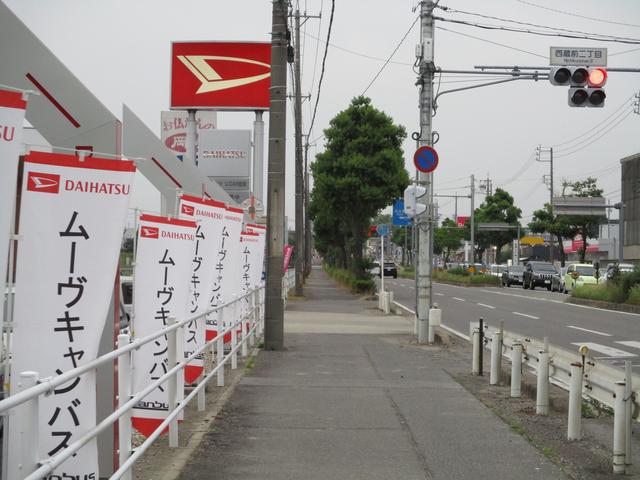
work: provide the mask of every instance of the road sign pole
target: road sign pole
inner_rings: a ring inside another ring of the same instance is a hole
[[[384,235],[380,235],[381,245],[380,275],[381,283],[381,290],[380,295],[384,295]]]
[[[418,344],[428,343],[429,311],[431,307],[432,289],[432,244],[431,239],[433,222],[433,173],[418,172],[418,180],[426,187],[427,191],[423,198],[426,206],[425,212],[419,215],[417,219],[419,252],[416,279],[417,285]],[[419,61],[419,78],[420,92],[419,96],[420,124],[419,147],[432,145],[432,118],[434,55],[434,29],[432,13],[434,6],[432,0],[422,0],[420,13],[421,19],[421,49]]]
[[[469,263],[475,264],[475,178],[472,174],[470,178],[471,182],[471,186],[470,219],[470,236],[471,256],[470,255],[471,262]]]

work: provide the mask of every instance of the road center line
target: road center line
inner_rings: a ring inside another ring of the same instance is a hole
[[[518,312],[512,312],[513,314],[529,318],[538,320],[539,318],[539,317],[531,315]]]
[[[567,328],[583,331],[591,333],[598,335],[609,337],[613,335],[602,332],[574,326],[568,325]]]
[[[494,309],[497,307],[481,303],[478,303],[478,305],[484,307],[492,309]]]
[[[464,302],[467,300],[457,297],[452,297],[453,299],[459,301]]]

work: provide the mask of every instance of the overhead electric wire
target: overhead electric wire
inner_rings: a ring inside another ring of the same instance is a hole
[[[586,36],[569,34],[565,34],[558,32],[544,32],[532,30],[514,28],[496,25],[481,24],[454,19],[441,17],[432,17],[436,20],[464,25],[470,26],[487,30],[498,30],[516,33],[521,33],[547,37],[557,37],[577,39],[584,39],[605,42],[622,43],[627,44],[640,45],[640,39],[636,40],[629,40],[614,38],[597,38]]]
[[[547,29],[559,32],[559,31],[585,35],[596,37],[605,37],[619,39],[638,41],[638,39],[628,38],[630,37],[622,37],[614,35],[609,35],[582,31],[569,29],[562,27],[555,27],[516,20],[509,19],[473,12],[458,10],[444,6],[438,6],[443,10],[452,13],[458,13],[466,15],[475,16],[487,19],[494,20],[521,25]]]
[[[335,6],[335,0],[332,0],[332,4],[327,34],[327,39],[322,64],[320,77],[318,85],[318,89],[312,117],[309,129],[307,135],[307,139],[312,131],[314,125],[321,92],[322,82],[324,77],[326,60],[327,56],[329,43],[332,29],[334,16]]]
[[[535,162],[535,151],[533,151],[528,159],[525,161],[517,172],[506,180],[496,185],[501,186],[507,185],[515,181],[531,167]]]
[[[436,29],[456,34],[462,36],[470,38],[487,43],[499,46],[516,51],[532,55],[543,58],[549,58],[546,56],[508,45],[502,43],[489,40],[463,33],[452,30],[439,26],[437,26]]]
[[[635,49],[631,49],[623,51],[612,53],[608,54],[609,57],[619,55],[635,52],[640,51],[640,48],[633,48]]]
[[[317,64],[319,49],[319,47],[321,40],[319,37],[321,29],[322,22],[323,0],[321,0],[320,11],[320,18],[318,24],[318,37],[314,37],[310,35],[308,35],[317,40],[314,61],[314,66],[311,85],[310,91],[312,91],[315,85],[315,81],[317,68]],[[307,36],[306,29],[303,35]]]
[[[523,0],[516,0],[517,2],[528,5],[533,7],[551,11],[571,16],[603,23],[632,27],[636,28],[640,28],[640,25],[621,22],[609,20],[577,14],[578,13],[556,9],[549,7],[533,3],[529,1]]]

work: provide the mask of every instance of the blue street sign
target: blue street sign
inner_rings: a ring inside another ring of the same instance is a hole
[[[389,228],[387,224],[379,224],[378,226],[377,224],[376,230],[378,235],[383,236],[387,235],[389,232]]]
[[[395,226],[407,226],[411,225],[411,219],[407,215],[404,209],[404,200],[398,199],[394,202],[393,207],[392,224]]]
[[[438,152],[433,148],[428,146],[424,146],[417,149],[414,155],[414,164],[417,170],[424,173],[428,173],[432,172],[437,168],[439,161]]]

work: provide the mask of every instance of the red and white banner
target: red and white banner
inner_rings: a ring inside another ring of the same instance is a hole
[[[216,108],[220,110],[253,110],[270,109],[271,44],[256,42],[174,42],[172,46],[171,61],[171,108]]]
[[[240,291],[240,278],[237,274],[236,268],[240,260],[240,238],[243,222],[243,213],[242,209],[227,206],[219,246],[216,252],[215,272],[210,303],[210,307],[215,307],[231,301]],[[219,311],[214,312],[207,317],[207,323],[212,330],[207,330],[207,340],[212,339],[217,335],[221,324],[224,329],[231,325],[233,320],[228,313],[228,308],[224,313]],[[229,333],[224,340],[229,341],[231,336]]]
[[[13,206],[15,202],[16,192],[18,159],[22,145],[22,136],[26,105],[22,93],[0,90],[0,286],[4,292],[7,273],[7,260],[9,243],[13,218]],[[4,309],[0,309],[0,324],[3,324]]]
[[[217,201],[184,195],[180,197],[179,214],[181,219],[197,221],[195,245],[192,260],[192,271],[187,309],[187,315],[191,316],[206,312],[209,306],[215,271],[216,255],[224,224],[224,216],[226,212],[225,204]],[[203,317],[190,323],[185,330],[185,345],[184,358],[192,355],[194,351],[203,346],[206,338],[205,329],[213,330],[215,325],[205,325],[205,318]],[[193,384],[203,371],[204,361],[204,355],[202,352],[198,357],[190,362],[185,369],[185,384]]]
[[[288,270],[290,262],[293,252],[293,246],[288,244],[287,243],[284,247],[284,255],[283,273],[286,273]]]
[[[35,371],[42,378],[58,375],[95,359],[111,300],[133,177],[136,169],[133,162],[90,157],[83,160],[76,156],[50,153],[30,153],[25,160],[21,197],[17,259],[12,359],[12,394],[18,384],[20,372]],[[94,372],[89,372],[53,390],[50,395],[39,397],[39,458],[44,459],[57,454],[76,441],[96,424],[96,384]],[[56,469],[50,479],[67,478],[98,479],[97,443],[94,438]],[[9,460],[9,478],[21,478],[18,468],[20,457],[20,426],[10,421]]]
[[[184,320],[187,311],[196,229],[196,222],[149,215],[141,215],[140,220],[134,276],[133,294],[134,330],[137,338],[142,338],[154,333],[168,325],[169,317],[175,317],[178,322]],[[154,341],[144,345],[133,353],[133,392],[138,392],[165,374],[169,369],[167,353],[167,337],[160,337]],[[133,427],[147,437],[166,419],[168,411],[168,392],[166,383],[153,391],[138,403],[133,410],[132,421]],[[177,358],[182,359],[182,350],[177,351]]]
[[[266,233],[267,229],[265,225],[252,224],[248,224],[245,230],[260,234],[257,248],[255,252],[255,267],[253,270],[253,284],[255,288],[262,285],[262,279],[264,268],[264,264],[266,240]]]
[[[261,234],[254,232],[245,231],[241,233],[241,256],[240,260],[241,270],[241,295],[253,289],[257,286],[256,279],[261,273],[262,268],[258,266],[260,240]],[[258,270],[261,272],[258,275]]]

